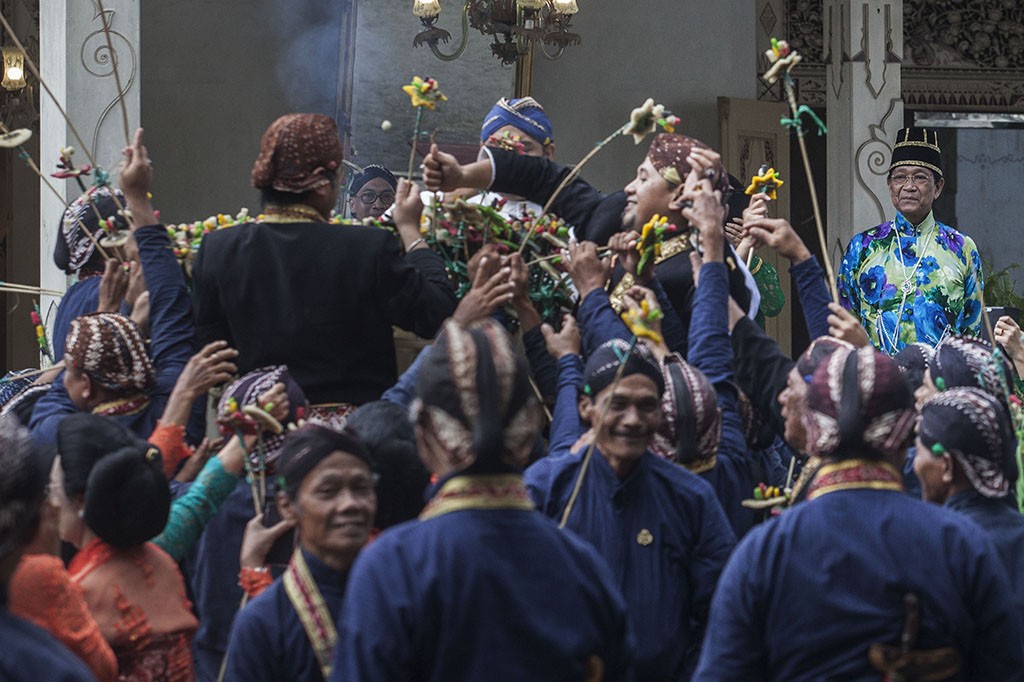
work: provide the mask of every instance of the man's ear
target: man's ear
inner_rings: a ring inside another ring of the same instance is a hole
[[[543,146],[543,154],[544,158],[551,160],[554,156],[556,147],[554,142],[550,142]]]
[[[948,484],[952,484],[954,480],[954,470],[955,466],[951,455],[947,452],[942,454],[941,460],[943,465],[942,474],[942,482]]]
[[[589,425],[593,424],[592,418],[595,407],[592,399],[587,395],[581,394],[578,400],[578,410],[581,420]]]
[[[81,372],[82,382],[82,388],[81,393],[83,400],[87,401],[93,397],[94,388],[92,385],[92,380],[88,373],[84,372]]]
[[[935,198],[937,199],[941,194],[944,188],[944,178],[940,178],[936,183]]]
[[[278,491],[275,498],[278,511],[282,519],[294,522],[297,522],[299,516],[297,507],[287,495],[284,491]]]
[[[684,202],[683,197],[686,193],[686,187],[684,182],[675,186],[670,197],[668,205],[669,211],[674,212],[680,212],[684,206]]]

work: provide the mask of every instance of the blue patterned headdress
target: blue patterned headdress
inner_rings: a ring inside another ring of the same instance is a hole
[[[511,99],[501,98],[492,108],[485,118],[481,130],[481,142],[484,142],[504,126],[511,125],[542,144],[548,144],[552,142],[553,130],[551,122],[541,105],[531,97]]]

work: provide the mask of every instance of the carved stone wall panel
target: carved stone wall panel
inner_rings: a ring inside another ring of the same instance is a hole
[[[1024,3],[1019,0],[903,0],[903,49],[889,52],[885,61],[902,61],[902,94],[907,106],[919,110],[994,112],[1024,112]],[[824,73],[831,58],[825,34],[823,0],[777,0],[771,4],[772,14],[785,18],[777,35],[786,37],[803,55],[803,63],[794,72],[795,80],[825,79]],[[813,105],[822,103],[815,87],[799,87],[800,102]],[[758,98],[768,100],[778,99],[777,90],[759,84]],[[845,47],[855,59],[860,46]]]

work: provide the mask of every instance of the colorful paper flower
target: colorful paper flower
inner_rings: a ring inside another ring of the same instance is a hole
[[[775,169],[762,165],[758,173],[753,176],[749,185],[745,190],[745,194],[750,195],[761,193],[766,194],[772,200],[777,200],[777,189],[783,185],[784,181],[779,178]]]
[[[666,217],[655,214],[641,229],[641,236],[637,243],[636,248],[641,255],[637,269],[639,275],[644,275],[648,265],[660,256],[661,245],[666,235],[677,230],[676,226],[669,223]]]
[[[660,334],[653,329],[652,324],[663,317],[662,310],[655,308],[651,308],[645,299],[638,308],[627,309],[620,316],[632,334],[640,338],[646,338],[657,344],[662,344],[663,340]]]
[[[675,132],[677,126],[679,125],[680,121],[679,117],[671,114],[666,114],[657,120],[657,125],[670,134]]]
[[[491,135],[485,143],[485,146],[502,149],[508,151],[521,155],[525,155],[525,146],[522,142],[522,137],[508,131],[499,134]]]
[[[665,114],[665,107],[654,102],[653,98],[648,98],[641,107],[632,110],[629,123],[622,128],[621,135],[632,135],[637,146],[648,134],[655,132],[658,122]]]
[[[790,71],[803,59],[795,50],[791,49],[787,42],[783,40],[782,41],[772,38],[771,41],[771,48],[764,53],[772,67],[763,76],[764,80],[770,84],[774,84],[785,69],[786,73]]]
[[[431,110],[435,110],[437,103],[447,101],[447,97],[439,90],[437,81],[432,78],[423,79],[416,75],[411,83],[402,88],[404,92],[410,96],[412,106],[417,107],[425,107]]]

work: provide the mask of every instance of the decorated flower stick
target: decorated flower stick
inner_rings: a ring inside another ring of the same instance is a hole
[[[641,255],[637,268],[638,277],[644,275],[648,266],[652,264],[661,253],[661,245],[667,235],[677,231],[676,226],[668,223],[668,218],[655,214],[642,228],[640,240],[637,242],[636,249]]]
[[[749,185],[745,190],[745,194],[749,196],[757,194],[764,194],[768,200],[777,200],[777,189],[785,183],[778,176],[774,168],[769,167],[767,164],[763,164],[760,168],[757,174],[753,176]],[[748,269],[750,269],[755,250],[751,248],[747,255],[746,264]]]
[[[537,258],[526,262],[525,265],[528,266],[545,262],[560,263],[564,255],[560,252],[546,256]],[[612,249],[606,246],[607,247],[599,247],[597,251],[598,257],[602,257],[611,253]]]
[[[655,132],[660,125],[668,132],[674,132],[675,128],[679,123],[679,118],[667,112],[663,105],[655,104],[653,98],[648,98],[641,107],[635,109],[631,112],[630,121],[618,128],[605,138],[599,142],[573,167],[551,195],[542,210],[542,215],[547,213],[559,195],[580,173],[583,167],[602,149],[615,138],[621,135],[632,135],[637,146],[649,134]],[[521,244],[519,252],[522,253],[530,239],[530,234]]]
[[[35,330],[36,339],[41,353],[52,363],[54,362],[54,357],[49,344],[37,301],[33,301],[33,309],[30,313],[30,318]]]
[[[78,131],[73,121],[59,100],[50,89],[41,75],[37,66],[25,48],[2,12],[0,12],[0,21],[7,35],[24,56],[26,65],[52,101],[67,124],[69,129],[84,152],[92,168],[98,168],[96,161],[90,152],[84,140]],[[131,216],[127,213],[115,194],[111,194],[120,211],[125,213],[126,220],[131,221]],[[102,177],[110,177],[104,173]]]
[[[91,192],[82,179],[82,175],[89,176],[93,168],[88,164],[77,169],[71,159],[75,151],[73,147],[65,147],[60,150],[59,162],[57,164],[58,172],[50,173],[52,177],[59,179],[74,179],[87,200],[95,215],[101,228],[105,227],[106,222],[93,199]]]
[[[15,148],[19,150],[18,155],[26,164],[40,179],[61,203],[67,208],[65,197],[56,189],[47,177],[40,169],[23,145],[31,137],[31,131],[25,130],[19,130],[11,131],[0,121],[0,131],[3,139],[0,139],[0,147]],[[79,218],[77,223],[104,259],[110,258],[106,252],[92,233]]]
[[[785,183],[778,175],[774,168],[770,168],[767,164],[763,164],[760,168],[757,174],[753,176],[750,183],[745,191],[745,195],[764,194],[771,200],[777,200],[777,189]]]
[[[585,452],[572,492],[561,517],[558,528],[565,528],[579,493],[596,446],[596,434],[601,432],[612,401],[607,401],[599,414],[594,430],[595,436]],[[611,393],[613,394],[621,381],[626,365],[626,360],[632,352],[639,338],[635,334],[624,353],[619,357],[620,363],[615,375],[611,384]]]
[[[795,129],[808,184],[822,256],[833,301],[838,302],[837,285],[826,241],[815,185],[804,138],[805,130],[801,120],[802,115],[807,114],[816,125],[819,135],[826,132],[824,125],[806,105],[797,106],[794,83],[790,72],[802,59],[798,53],[790,48],[787,42],[771,38],[771,48],[764,53],[771,65],[763,77],[769,84],[774,84],[781,76],[791,112],[792,118],[782,120],[783,124]]]
[[[436,80],[432,78],[423,79],[416,75],[410,84],[402,87],[404,92],[410,96],[412,106],[416,108],[416,116],[407,175],[411,182],[415,161],[416,150],[421,134],[421,126],[423,109],[428,108],[433,111],[439,102],[447,101],[447,97],[440,91]]]
[[[25,63],[33,75],[49,96],[67,123],[70,130],[79,144],[85,152],[91,165],[95,168],[96,164],[85,143],[68,114],[58,99],[49,88],[40,73],[35,63],[2,12],[0,12],[0,22],[11,41],[24,55]]]

